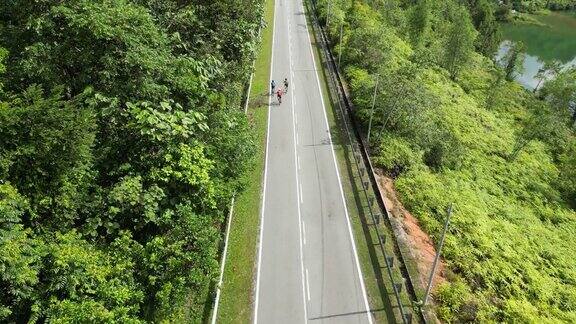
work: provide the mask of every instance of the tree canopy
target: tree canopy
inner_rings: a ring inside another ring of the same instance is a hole
[[[240,176],[250,166],[254,148],[252,132],[241,108],[242,92],[249,76],[262,14],[262,1],[206,1],[86,0],[66,2],[52,0],[30,1],[16,0],[0,5],[0,270],[0,322],[104,322],[135,323],[153,321],[181,321],[200,322],[218,270],[217,258],[221,225],[233,193],[241,189]]]

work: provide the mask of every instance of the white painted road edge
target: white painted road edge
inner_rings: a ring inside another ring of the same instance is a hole
[[[269,145],[270,116],[270,111],[272,99],[273,96],[269,96],[268,107],[267,129],[266,136],[266,151],[265,158],[264,175],[262,193],[261,213],[260,220],[260,232],[258,246],[259,244],[258,250],[257,273],[255,299],[254,318],[253,323],[256,324],[258,316],[259,295],[260,281],[260,276],[262,252],[263,232],[264,220],[265,204],[266,194],[267,172],[268,161]],[[274,44],[275,42],[276,6],[274,3],[274,9],[273,24],[272,28],[273,32],[272,37],[272,45],[270,67],[270,73],[269,78],[271,83],[273,75]]]
[[[339,187],[345,211],[348,228],[351,241],[354,253],[354,257],[358,273],[367,315],[369,323],[373,323],[372,317],[365,287],[361,268],[359,262],[356,245],[354,239],[348,211],[342,186],[342,182],[336,158],[333,144],[330,132],[328,132],[328,136],[334,164],[339,182]],[[310,34],[308,27],[308,22],[306,18],[306,23],[305,25],[309,42],[308,42],[311,54],[318,86],[319,87],[320,97],[322,103],[324,116],[327,129],[330,129],[327,117],[323,93],[318,74],[318,69],[316,63],[311,41]],[[307,0],[302,0],[301,2],[302,12],[305,13],[303,2]]]
[[[228,241],[230,231],[233,212],[234,206],[234,196],[231,200],[231,205],[229,213],[226,231],[225,240],[225,244],[222,256],[221,264],[219,281],[217,287],[217,292],[214,305],[211,322],[212,324],[216,324],[217,314],[221,290],[221,284],[222,286],[225,264],[227,255]]]

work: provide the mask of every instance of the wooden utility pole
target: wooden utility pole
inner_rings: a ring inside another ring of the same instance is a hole
[[[377,78],[373,96],[371,111],[368,129],[367,142],[368,148],[370,148],[370,139],[371,129],[374,111],[376,96],[377,91],[379,82],[379,76],[378,74]]]
[[[445,237],[449,224],[450,219],[452,212],[452,204],[450,204],[447,213],[447,217],[444,226],[442,234],[436,254],[433,264],[432,270],[429,277],[428,284],[424,298],[422,306],[423,307],[425,306],[428,300],[431,289],[433,279],[441,253]]]

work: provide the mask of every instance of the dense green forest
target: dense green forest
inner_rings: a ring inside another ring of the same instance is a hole
[[[33,1],[4,1],[0,7],[0,302],[0,322],[107,322],[130,323],[166,320],[200,322],[218,269],[217,257],[222,221],[233,193],[241,187],[239,177],[250,164],[254,149],[253,136],[241,108],[242,94],[251,69],[262,12],[262,0],[188,1],[123,0]]]
[[[467,1],[435,0],[401,1],[318,0],[318,9],[337,56],[341,53],[342,69],[348,84],[356,115],[366,130],[372,113],[372,95],[376,93],[370,146],[373,162],[394,178],[396,187],[404,204],[419,220],[424,229],[437,241],[444,221],[446,207],[454,202],[455,210],[443,252],[446,263],[446,282],[435,290],[436,311],[440,319],[450,322],[519,322],[523,323],[576,322],[576,210],[576,147],[574,103],[576,99],[576,70],[556,71],[557,77],[534,94],[512,81],[522,64],[522,45],[517,43],[499,63],[493,59],[501,40],[497,16],[501,7],[488,0]],[[343,38],[339,43],[341,26]]]
[[[516,16],[513,11],[524,13],[533,13],[544,12],[547,10],[576,10],[576,0],[495,0],[491,3],[494,10],[494,14],[499,21],[509,21]],[[481,2],[488,3],[480,0],[466,0],[469,4],[475,5]]]
[[[498,0],[493,2],[497,4],[504,4],[504,7],[509,7],[519,11],[526,12],[532,12],[543,9],[560,10],[568,10],[576,8],[576,1],[572,0],[506,0],[502,1]]]

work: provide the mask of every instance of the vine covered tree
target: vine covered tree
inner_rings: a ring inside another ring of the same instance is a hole
[[[493,4],[492,4],[487,0],[478,0],[472,8],[474,23],[478,31],[478,36],[476,40],[476,50],[484,55],[488,57],[494,57],[502,40],[500,26],[495,17]]]
[[[444,65],[453,80],[457,78],[462,69],[469,61],[474,50],[474,42],[477,34],[471,21],[469,13],[465,9],[464,7],[458,5],[453,7],[455,11],[453,14],[454,20],[453,20],[449,29],[445,45],[444,58]]]
[[[430,27],[430,7],[428,1],[430,0],[419,0],[415,6],[414,6],[412,14],[410,16],[410,23],[411,27],[410,29],[412,44],[417,48],[420,44],[426,37],[428,30]]]
[[[525,56],[524,51],[524,44],[521,42],[510,42],[506,53],[502,59],[502,64],[504,68],[505,76],[507,81],[512,81],[516,76],[519,72],[520,74],[523,69],[523,64]]]
[[[570,68],[557,73],[555,78],[545,83],[541,91],[541,96],[545,98],[552,106],[555,110],[564,115],[569,115],[570,124],[576,129],[576,68]],[[558,71],[553,68],[552,71]]]

